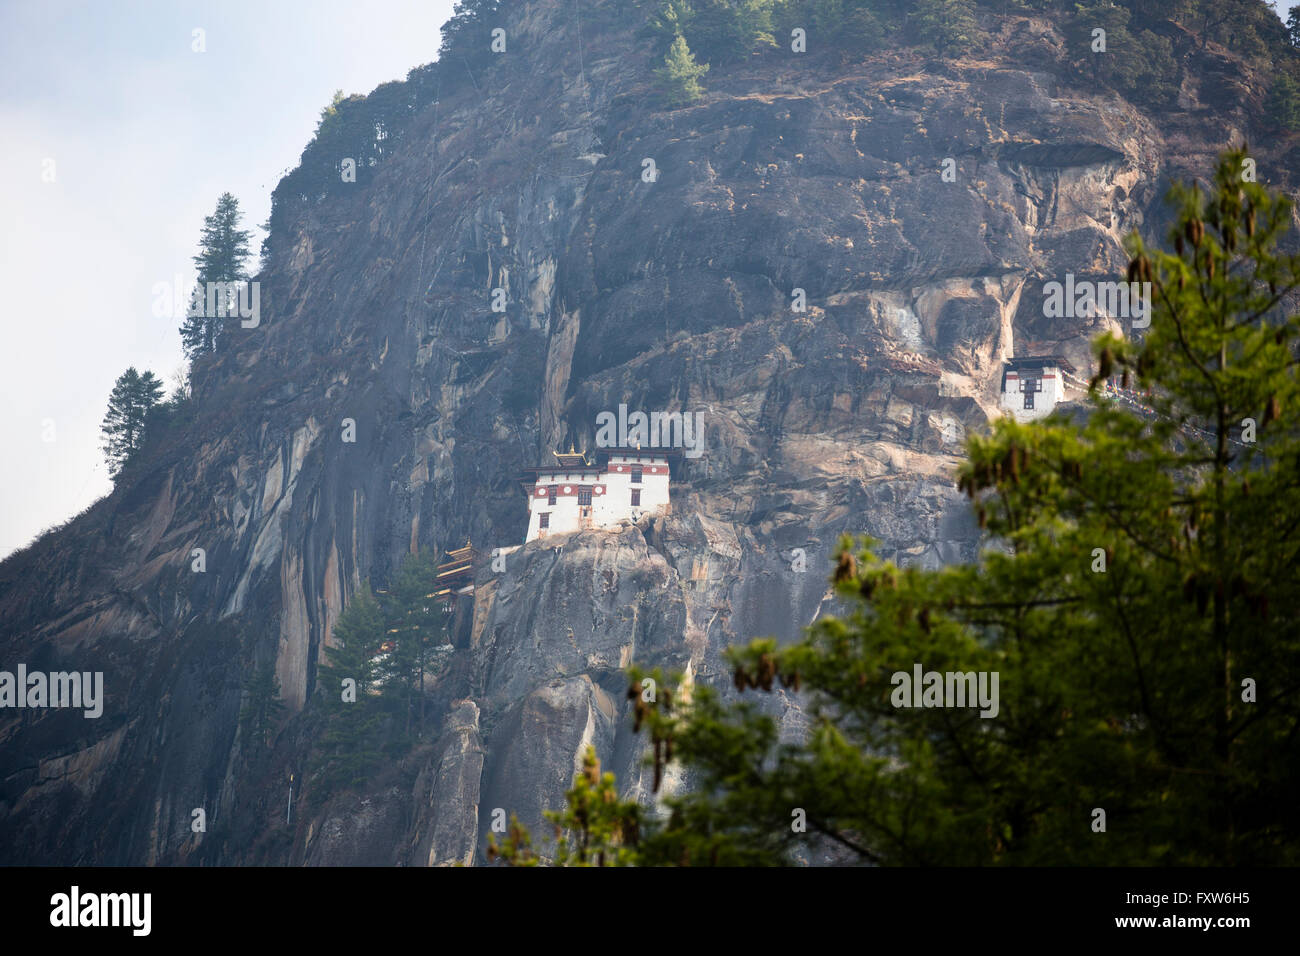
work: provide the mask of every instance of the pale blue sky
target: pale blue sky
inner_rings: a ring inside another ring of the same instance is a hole
[[[295,165],[334,89],[364,93],[436,58],[440,27],[451,14],[452,0],[271,0],[72,2],[0,2],[0,279],[6,310],[0,322],[0,557],[27,543],[37,532],[78,512],[111,489],[100,450],[99,427],[114,379],[130,364],[167,378],[183,362],[175,320],[154,318],[152,285],[188,274],[202,221],[226,189],[238,196],[249,227],[267,220],[271,191],[283,173]],[[206,53],[192,51],[195,28],[205,30]],[[55,182],[42,182],[45,159],[54,159]],[[263,233],[254,229],[255,253]]]
[[[272,188],[297,161],[334,89],[363,93],[436,58],[440,26],[450,15],[453,0],[222,0],[4,1],[0,6],[0,276],[6,310],[0,321],[0,557],[23,545],[39,531],[78,512],[111,489],[100,450],[99,427],[114,379],[130,364],[166,379],[183,363],[176,320],[154,318],[152,286],[189,273],[201,224],[223,190],[238,196],[250,227],[266,221]],[[205,30],[206,53],[192,51],[195,28]],[[55,182],[41,181],[46,159],[54,160]],[[1296,0],[1278,4],[1283,17]]]

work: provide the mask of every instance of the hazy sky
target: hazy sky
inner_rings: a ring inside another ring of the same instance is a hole
[[[114,379],[131,364],[167,380],[183,364],[176,319],[153,317],[153,284],[191,273],[199,229],[224,190],[239,197],[247,226],[258,226],[269,216],[270,194],[281,175],[294,167],[334,89],[363,93],[435,58],[441,25],[450,15],[453,0],[223,0],[205,3],[182,0],[120,0],[72,3],[55,0],[2,0],[0,8],[0,282],[6,308],[0,329],[0,557],[25,544],[39,531],[72,516],[111,490],[100,448],[99,428]],[[193,51],[195,29],[203,29],[206,52]],[[252,249],[256,253],[263,235],[255,228]],[[51,159],[54,182],[42,181]],[[1283,17],[1296,0],[1278,4]]]
[[[0,284],[6,309],[0,322],[0,557],[27,543],[40,530],[63,521],[111,490],[100,447],[99,428],[114,379],[130,365],[151,370],[166,382],[183,361],[176,319],[153,317],[153,284],[190,274],[202,221],[227,189],[240,200],[247,226],[259,226],[269,216],[271,191],[283,173],[294,167],[335,89],[364,93],[436,58],[440,27],[451,14],[452,0],[273,0],[61,2],[0,0]],[[194,52],[194,29],[203,29],[206,52]],[[54,183],[43,182],[46,160],[53,160]],[[253,252],[264,234],[254,228]]]

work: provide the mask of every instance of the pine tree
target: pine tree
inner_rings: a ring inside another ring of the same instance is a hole
[[[129,367],[116,381],[108,402],[108,408],[101,426],[103,448],[111,476],[116,478],[124,466],[143,444],[146,424],[150,410],[160,402],[164,385],[148,370],[142,375],[133,367]]]
[[[710,69],[708,64],[698,66],[684,38],[679,35],[673,41],[664,61],[664,67],[656,70],[655,74],[664,92],[666,104],[673,108],[690,104],[699,100],[703,93],[699,78]]]
[[[559,833],[552,859],[558,866],[615,866],[636,865],[641,857],[638,844],[643,812],[636,800],[620,800],[614,773],[602,773],[595,749],[589,745],[584,752],[582,770],[575,778],[573,787],[566,793],[566,809],[558,812],[547,811],[545,815]],[[500,860],[510,866],[535,866],[541,862],[531,846],[531,837],[513,816],[505,842],[498,843],[494,834],[488,834],[488,860]]]
[[[315,134],[317,138],[328,136],[330,132],[339,122],[339,107],[346,98],[342,89],[336,89],[328,106],[322,109]]]
[[[775,3],[773,10],[773,37],[789,38],[794,27],[808,30],[810,50],[814,51],[826,48],[838,48],[844,58],[852,58],[879,49],[885,45],[888,34],[896,32],[905,18],[894,3],[881,3],[876,0],[789,0],[783,3]]]
[[[436,556],[428,551],[406,557],[388,589],[377,594],[367,587],[358,593],[337,620],[332,631],[333,646],[328,648],[320,667],[318,685],[323,696],[324,727],[315,748],[314,764],[319,785],[317,796],[362,781],[385,753],[396,756],[410,747],[424,724],[425,677],[436,673],[443,659],[442,645],[446,643],[447,616],[440,602],[431,598],[436,579]]]
[[[491,29],[505,24],[496,22],[500,0],[456,0],[452,16],[442,27],[438,61],[443,62],[462,57],[467,63],[476,64],[487,61],[490,56]],[[455,71],[455,76],[464,70],[462,64],[454,64],[462,69]]]
[[[661,6],[649,18],[648,25],[651,32],[659,35],[669,42],[678,35],[685,36],[690,30],[695,14],[690,0],[663,0]]]
[[[376,657],[386,637],[386,624],[382,608],[368,586],[357,593],[335,623],[331,633],[333,645],[324,650],[324,658],[319,668],[318,688],[324,704],[325,729],[316,745],[313,762],[317,783],[316,797],[323,797],[339,786],[349,786],[363,781],[379,760],[383,752],[385,720],[379,693]]]
[[[441,602],[430,597],[436,579],[437,565],[433,552],[423,552],[406,557],[382,602],[387,638],[393,647],[380,665],[380,678],[386,698],[394,702],[409,735],[413,723],[424,729],[423,687],[426,674],[431,673],[438,658],[435,648],[442,644],[446,628],[446,613]]]
[[[940,53],[963,52],[972,46],[979,37],[979,33],[973,0],[917,0],[909,16],[909,26],[918,41],[933,44]]]
[[[1300,85],[1286,70],[1281,70],[1276,75],[1271,86],[1265,105],[1266,114],[1269,120],[1277,126],[1289,131],[1300,130]]]
[[[736,61],[748,57],[756,46],[774,46],[773,29],[773,0],[692,0],[693,13],[682,19],[680,10],[667,9],[661,15],[666,23],[671,16],[687,21],[683,35],[702,57],[710,61]]]
[[[829,44],[840,43],[851,47],[859,52],[877,49],[883,45],[885,34],[884,25],[874,11],[867,6],[854,4],[848,0],[813,0],[810,6],[813,27],[820,42]]]
[[[205,218],[200,239],[200,252],[193,260],[198,271],[197,286],[190,307],[181,327],[182,344],[187,356],[191,358],[213,351],[224,317],[235,314],[235,286],[248,278],[245,262],[249,256],[249,232],[238,228],[240,216],[238,200],[227,191],[221,195],[213,214]],[[210,283],[223,284],[210,296]],[[214,308],[208,308],[209,299],[213,300]]]
[[[1131,27],[1132,11],[1106,0],[1076,3],[1074,15],[1066,22],[1066,36],[1072,62],[1096,83],[1108,83],[1134,101],[1150,105],[1160,105],[1168,102],[1177,95],[1180,73],[1169,39],[1147,30],[1132,31]],[[1094,45],[1104,38],[1105,52],[1094,52]],[[1101,36],[1093,36],[1096,30],[1104,31]]]
[[[268,661],[256,669],[244,687],[245,703],[239,714],[241,726],[245,729],[249,741],[265,745],[275,724],[285,709],[285,705],[280,699],[280,685],[276,675],[274,663]]]
[[[1287,35],[1292,46],[1296,47],[1300,47],[1300,6],[1293,6],[1289,11],[1286,23]]]
[[[1280,252],[1294,216],[1291,201],[1243,179],[1244,150],[1221,156],[1208,196],[1196,184],[1173,187],[1174,222],[1163,250],[1131,235],[1129,280],[1152,284],[1151,325],[1140,339],[1107,334],[1097,341],[1090,413],[1023,424],[1004,418],[970,440],[958,480],[988,538],[975,563],[928,570],[881,560],[870,542],[842,541],[833,583],[848,612],[818,619],[804,641],[782,647],[768,638],[728,652],[738,691],[803,690],[810,724],[805,741],[782,744],[776,720],[745,699],[730,706],[713,687],[695,685],[689,701],[664,686],[649,704],[638,697],[640,674],[631,674],[638,722],[650,731],[656,787],[669,760],[679,759],[693,788],[666,801],[671,814],[640,827],[634,858],[641,864],[782,863],[814,841],[864,862],[891,865],[1294,865],[1300,861],[1300,615],[1300,318],[1292,309],[1300,288],[1300,255]],[[1153,413],[1141,414],[1105,401],[1098,387],[1112,376],[1150,391]],[[941,677],[909,687],[917,668]]]

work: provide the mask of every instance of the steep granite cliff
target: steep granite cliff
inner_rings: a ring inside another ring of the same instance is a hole
[[[827,606],[828,552],[843,531],[871,533],[896,559],[934,564],[971,558],[978,536],[951,478],[963,436],[995,414],[1004,356],[1058,351],[1083,370],[1104,320],[1044,318],[1042,285],[1067,273],[1107,280],[1124,271],[1123,234],[1160,229],[1168,180],[1204,172],[1216,152],[1252,133],[1260,84],[1222,49],[1185,44],[1179,105],[1153,114],[1103,88],[1068,79],[1064,36],[1049,19],[999,18],[984,49],[952,60],[915,47],[850,58],[776,48],[710,74],[706,98],[687,109],[663,109],[653,87],[653,48],[615,0],[574,4],[537,0],[502,8],[509,50],[490,66],[449,62],[384,91],[406,96],[401,133],[358,183],[279,190],[257,328],[230,327],[216,355],[196,365],[193,421],[175,424],[94,508],[0,566],[0,643],[4,665],[105,672],[106,706],[97,721],[70,710],[0,712],[0,863],[267,863],[425,865],[481,862],[483,832],[497,807],[538,828],[542,810],[559,805],[588,742],[629,790],[650,797],[621,672],[632,661],[726,684],[719,651],[731,642],[772,633],[789,640]],[[288,809],[289,773],[301,780],[319,664],[340,611],[364,580],[382,581],[413,548],[518,546],[528,513],[515,477],[562,445],[592,448],[597,414],[625,403],[632,409],[701,411],[708,444],[674,473],[672,514],[611,531],[541,539],[480,570],[475,597],[462,600],[452,661],[428,689],[433,731],[359,790]],[[252,761],[238,727],[242,684],[256,662],[273,661],[289,711],[269,754]],[[1284,184],[1286,160],[1264,148],[1260,168]],[[798,700],[774,695],[791,734],[799,728]],[[191,813],[202,807],[209,831],[192,833]],[[806,290],[807,311],[791,311],[793,290]],[[191,571],[192,549],[204,548],[206,571]],[[506,289],[506,312],[491,311],[495,288]]]

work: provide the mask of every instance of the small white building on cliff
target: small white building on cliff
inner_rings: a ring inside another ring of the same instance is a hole
[[[609,448],[598,451],[599,461],[589,461],[587,455],[573,450],[566,454],[554,453],[555,462],[527,470],[520,481],[529,499],[529,522],[525,543],[550,534],[564,534],[591,528],[613,527],[625,520],[635,521],[647,514],[667,514],[670,510],[670,461],[681,453],[671,449]]]
[[[1001,389],[1000,407],[1018,421],[1027,421],[1045,417],[1060,403],[1067,400],[1065,374],[1074,374],[1075,368],[1060,355],[1035,357],[1018,357],[1005,360]]]

